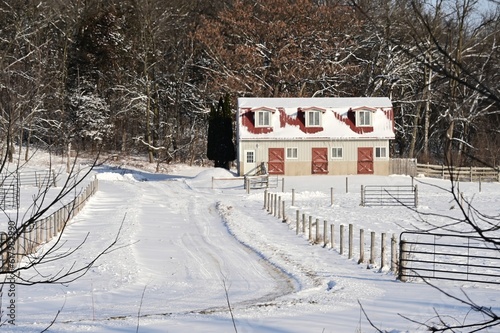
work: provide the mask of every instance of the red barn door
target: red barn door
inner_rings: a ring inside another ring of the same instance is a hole
[[[284,148],[269,148],[268,151],[268,170],[269,174],[284,174],[285,172],[285,167]]]
[[[328,174],[328,153],[327,148],[312,148],[312,174]]]
[[[358,149],[357,174],[372,174],[374,173],[373,162],[373,148],[369,147],[370,148],[360,147]]]

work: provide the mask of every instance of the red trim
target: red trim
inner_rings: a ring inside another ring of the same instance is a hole
[[[284,108],[273,109],[265,107],[253,108],[255,109],[245,108],[240,109],[241,125],[247,128],[250,133],[257,134],[273,133],[273,127],[255,127],[255,112],[265,110],[273,112],[278,111],[279,113],[280,127],[283,128],[287,126],[297,126],[304,134],[312,134],[324,131],[324,127],[305,127],[305,112],[312,110],[316,110],[326,112],[325,109],[315,107],[305,108],[298,108],[296,114],[291,116],[286,113]],[[369,126],[357,127],[355,124],[355,112],[361,110],[375,111],[378,109],[367,107],[360,107],[353,109],[349,109],[346,116],[332,111],[334,116],[340,121],[349,126],[352,131],[358,134],[369,133],[373,132],[374,130],[373,126]],[[394,113],[392,108],[382,109],[385,115],[392,123],[392,128],[394,131]]]
[[[246,109],[247,110],[242,110],[240,114],[242,127],[243,126],[247,127],[248,131],[255,134],[263,134],[270,133],[273,131],[272,127],[255,127],[255,114],[252,110]]]

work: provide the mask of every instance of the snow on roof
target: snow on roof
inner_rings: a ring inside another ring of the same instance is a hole
[[[357,97],[353,98],[238,98],[238,139],[261,139],[265,140],[282,139],[351,139],[355,138],[362,139],[394,139],[392,104],[389,98],[383,97]],[[305,110],[319,108],[326,110],[322,118],[322,130],[306,133],[297,125],[286,123],[283,127],[283,122],[281,112],[285,113],[288,117],[296,118],[299,109]],[[274,108],[282,111],[271,114],[272,131],[264,132],[255,131],[250,129],[242,123],[241,113],[248,109],[254,110],[264,108]],[[373,128],[367,129],[360,128],[354,129],[347,117],[347,112],[352,109],[364,109],[372,111],[372,122]],[[389,110],[390,116],[386,115]]]
[[[324,97],[320,98],[238,98],[238,108],[252,108],[264,106],[277,108],[278,107],[288,108],[292,107],[296,108],[298,107],[302,108],[309,107],[334,108],[356,108],[365,106],[369,107],[388,108],[392,108],[392,104],[389,98],[385,97],[341,97],[337,98],[329,97]]]

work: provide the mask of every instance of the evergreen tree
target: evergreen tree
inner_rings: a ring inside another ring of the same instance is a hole
[[[221,167],[229,170],[230,162],[236,159],[235,147],[233,141],[233,137],[232,116],[229,96],[227,93],[223,100],[221,96],[217,106],[211,104],[211,109],[209,117],[208,139],[207,146],[207,157],[214,162],[214,167]]]

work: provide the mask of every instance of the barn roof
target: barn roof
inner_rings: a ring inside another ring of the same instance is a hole
[[[356,108],[365,106],[369,107],[392,108],[392,104],[389,98],[385,97],[340,97],[336,98],[332,97],[310,98],[243,98],[238,98],[238,104],[239,108],[248,108],[246,107],[254,108],[264,106],[278,108],[276,107],[293,108],[302,107],[300,108],[313,107],[343,109]]]
[[[356,97],[354,98],[238,98],[238,139],[288,140],[299,139],[297,140],[310,139],[344,140],[351,139],[394,139],[393,113],[391,101],[385,97]],[[267,130],[256,130],[249,125],[248,117],[244,114],[264,107],[266,109],[274,109],[278,111],[271,114],[271,128]],[[304,128],[304,124],[298,121],[300,112],[317,109],[323,110],[321,128]],[[372,127],[356,127],[353,120],[352,111],[365,110],[372,112]]]

